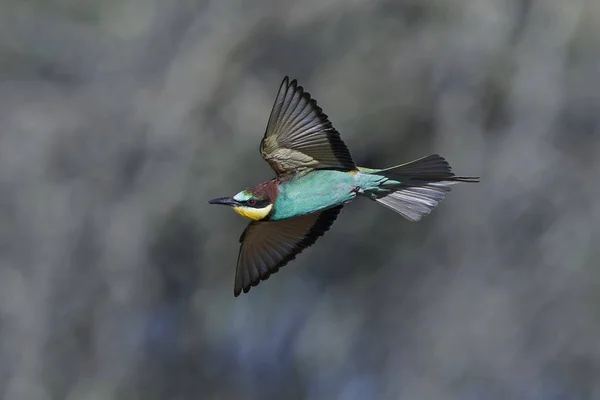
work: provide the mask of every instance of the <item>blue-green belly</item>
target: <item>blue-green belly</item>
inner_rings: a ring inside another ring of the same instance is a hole
[[[351,201],[355,198],[358,190],[365,187],[365,183],[369,186],[379,179],[375,176],[362,174],[358,172],[347,172],[332,170],[318,170],[295,178],[279,185],[279,192],[274,207],[274,212],[270,219],[276,220],[289,218],[315,212]]]

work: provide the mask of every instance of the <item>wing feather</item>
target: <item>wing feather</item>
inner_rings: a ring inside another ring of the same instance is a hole
[[[311,96],[294,79],[290,82],[287,76],[282,82],[269,118],[265,134],[261,142],[260,148],[261,154],[279,176],[311,169],[327,168],[345,170],[355,170],[356,166],[346,146],[326,115]]]
[[[337,217],[343,206],[342,205],[323,211],[289,219],[274,221],[254,221],[249,224],[240,237],[241,246],[239,253],[235,280],[234,295],[239,296],[242,291],[246,293],[254,286],[267,279],[294,258],[306,248],[314,244],[316,240],[327,232]]]

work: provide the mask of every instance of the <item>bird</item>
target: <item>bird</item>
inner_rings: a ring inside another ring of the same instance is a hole
[[[445,197],[453,185],[459,182],[479,182],[480,177],[456,176],[445,158],[434,154],[395,166],[379,169],[357,166],[339,133],[313,97],[295,80],[285,76],[279,87],[260,146],[260,153],[276,174],[275,178],[243,190],[233,196],[213,199],[207,203],[229,206],[238,214],[250,221],[239,238],[240,245],[234,283],[234,296],[249,292],[251,288],[266,280],[307,248],[311,246],[328,231],[345,205],[360,196],[372,200],[414,222],[429,214]]]

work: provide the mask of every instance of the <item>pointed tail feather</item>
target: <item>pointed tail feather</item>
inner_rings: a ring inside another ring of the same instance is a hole
[[[377,189],[364,192],[368,197],[398,213],[413,222],[419,221],[424,215],[428,215],[445,197],[446,193],[451,190],[451,186],[459,182],[479,182],[479,177],[470,177],[456,176],[451,170],[449,163],[441,156],[435,154],[400,165],[384,169],[376,170],[360,168],[361,172],[371,174],[382,175],[385,179]]]
[[[405,177],[412,180],[435,181],[443,181],[445,180],[463,182],[478,182],[480,177],[467,177],[455,176],[450,165],[446,159],[437,154],[433,154],[407,163],[379,170],[375,170],[391,178]]]

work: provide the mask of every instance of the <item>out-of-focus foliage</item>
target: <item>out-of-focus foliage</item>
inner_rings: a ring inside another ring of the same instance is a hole
[[[600,399],[600,3],[596,0],[374,0],[247,1],[239,0],[4,0],[0,8],[0,396],[6,400],[93,399]],[[315,97],[341,133],[359,165],[384,167],[436,152],[448,158],[457,173],[482,176],[480,185],[459,185],[429,217],[414,225],[367,199],[348,205],[327,236],[266,282],[237,299],[232,296],[239,235],[246,223],[226,208],[206,205],[206,199],[232,194],[273,176],[257,151],[275,94],[283,75],[295,77]]]

